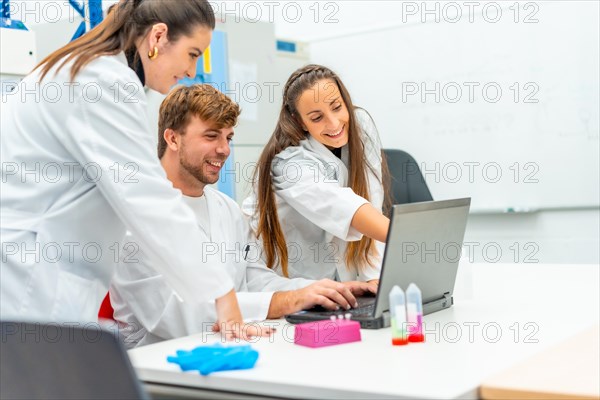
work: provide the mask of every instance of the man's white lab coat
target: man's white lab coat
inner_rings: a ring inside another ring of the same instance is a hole
[[[123,328],[121,332],[127,347],[139,346],[209,330],[217,320],[214,303],[198,304],[182,301],[166,283],[163,276],[149,265],[143,252],[137,252],[136,254],[126,255],[119,264],[110,290],[114,316]],[[246,220],[237,204],[226,195],[209,187],[205,187],[204,194],[208,207],[208,217],[210,229],[208,234],[210,241],[195,244],[203,249],[203,254],[217,256],[223,263],[223,270],[229,274],[234,282],[237,296],[244,320],[260,321],[266,319],[273,293],[277,291],[294,290],[307,286],[314,281],[302,279],[288,279],[281,277],[264,265],[259,254],[260,250]],[[201,215],[195,198],[185,197],[187,204],[193,206],[197,219],[207,219]],[[188,284],[191,290],[200,286],[198,282],[189,280]],[[135,241],[134,235],[131,240]]]

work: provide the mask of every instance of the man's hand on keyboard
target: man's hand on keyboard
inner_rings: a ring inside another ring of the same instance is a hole
[[[284,315],[311,308],[316,306],[320,306],[327,310],[335,311],[340,310],[347,310],[358,305],[357,301],[352,290],[353,285],[346,285],[351,282],[341,283],[328,279],[324,279],[315,282],[307,287],[301,289],[289,291],[277,292],[273,295],[268,313],[268,318],[278,318]],[[367,283],[363,282],[355,282],[357,293],[363,293],[370,289]]]
[[[374,295],[377,293],[378,285],[379,280],[373,280],[368,282],[350,281],[342,283],[351,291],[354,296],[361,296],[370,294]]]

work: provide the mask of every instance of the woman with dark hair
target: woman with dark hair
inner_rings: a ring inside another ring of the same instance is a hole
[[[94,30],[47,56],[22,82],[3,107],[1,144],[2,166],[1,222],[2,250],[0,307],[2,320],[69,321],[95,321],[100,304],[107,291],[117,261],[125,255],[133,263],[137,247],[151,254],[152,265],[185,301],[209,301],[215,298],[219,325],[226,328],[228,337],[260,335],[257,327],[244,326],[231,280],[218,256],[208,256],[202,252],[202,242],[208,240],[196,225],[193,213],[182,201],[180,192],[173,189],[156,157],[154,136],[148,124],[144,86],[165,94],[181,77],[194,77],[198,58],[209,45],[215,24],[214,14],[207,0],[121,0]],[[126,229],[136,238],[135,244],[126,240]]]
[[[328,68],[318,65],[309,65],[294,72],[284,86],[283,103],[276,128],[260,157],[254,177],[254,193],[244,201],[244,210],[251,220],[251,224],[262,243],[265,260],[268,266],[284,276],[317,279],[327,278],[343,281],[359,280],[370,281],[379,279],[382,252],[390,220],[382,214],[385,189],[388,174],[377,131],[369,114],[364,110],[354,106],[346,88],[338,76]]]

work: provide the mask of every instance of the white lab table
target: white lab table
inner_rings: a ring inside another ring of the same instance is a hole
[[[197,372],[181,372],[178,365],[167,363],[166,357],[179,349],[191,349],[200,345],[220,341],[220,336],[210,333],[191,336],[130,350],[129,355],[140,378],[155,392],[177,394],[239,397],[243,395],[285,398],[477,398],[480,385],[486,379],[598,323],[600,312],[599,265],[505,264],[464,264],[460,265],[454,295],[456,304],[448,309],[424,317],[426,342],[392,347],[390,329],[361,330],[362,342],[313,349],[293,345],[293,326],[282,320],[267,322],[279,328],[273,337],[259,339],[252,344],[261,354],[256,366],[250,370],[220,372],[204,377]]]

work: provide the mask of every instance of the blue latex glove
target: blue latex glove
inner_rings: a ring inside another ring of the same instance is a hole
[[[190,351],[180,350],[176,351],[176,356],[168,356],[167,361],[173,363],[178,364],[183,371],[193,370],[197,370],[203,375],[207,375],[213,372],[217,371],[247,369],[253,368],[258,358],[258,352],[249,345],[237,346],[230,346],[226,347],[218,343],[214,345],[199,346]]]

